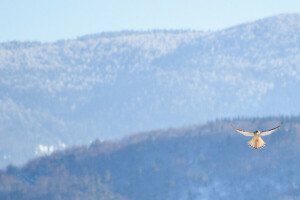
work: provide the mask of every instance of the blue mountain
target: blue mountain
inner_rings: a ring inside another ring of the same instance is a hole
[[[148,130],[182,126],[202,123],[219,118],[276,116],[281,115],[296,115],[300,113],[298,88],[300,83],[300,14],[283,14],[213,32],[191,31],[153,31],[143,32],[129,31],[105,33],[84,36],[73,40],[63,40],[52,43],[28,42],[15,41],[0,43],[0,168],[10,163],[20,164],[36,155],[44,155],[71,145],[87,144],[97,138],[101,140],[117,139],[130,134]]]

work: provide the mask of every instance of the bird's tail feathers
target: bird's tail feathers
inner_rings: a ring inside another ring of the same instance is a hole
[[[254,137],[248,142],[249,146],[250,146],[256,149],[259,149],[265,146],[266,143],[263,141],[261,137]]]

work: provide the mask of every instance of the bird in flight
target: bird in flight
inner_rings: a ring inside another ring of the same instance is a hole
[[[278,129],[281,125],[281,122],[280,125],[272,129],[265,131],[261,131],[257,130],[253,132],[244,131],[237,128],[232,125],[231,126],[238,132],[246,136],[249,136],[254,137],[248,142],[249,146],[250,146],[256,149],[259,149],[265,146],[266,143],[262,140],[261,136],[265,136],[269,135]]]

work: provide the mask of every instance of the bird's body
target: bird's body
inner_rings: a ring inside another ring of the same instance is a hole
[[[248,145],[256,149],[258,149],[264,147],[266,143],[264,141],[260,136],[261,135],[261,131],[258,130],[254,132],[254,136],[253,137],[248,143]]]
[[[269,135],[278,129],[281,125],[280,123],[280,125],[270,130],[266,131],[261,131],[257,130],[253,132],[244,131],[236,128],[232,125],[233,128],[238,132],[246,136],[252,136],[253,138],[248,142],[249,146],[250,146],[256,149],[259,149],[265,146],[266,143],[265,143],[261,137],[262,136],[264,136]]]

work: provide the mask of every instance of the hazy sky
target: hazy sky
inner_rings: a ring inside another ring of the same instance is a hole
[[[88,34],[110,31],[131,30],[170,29],[214,30],[221,29],[241,23],[251,21],[265,17],[275,15],[282,13],[300,13],[300,0],[0,0],[0,41],[21,40],[53,41],[61,39],[69,39]]]

